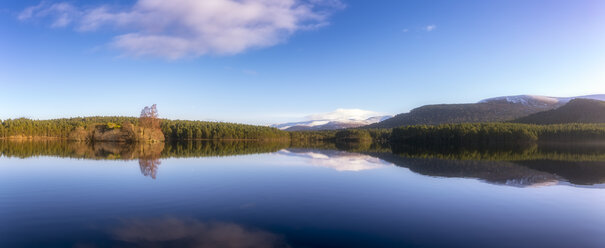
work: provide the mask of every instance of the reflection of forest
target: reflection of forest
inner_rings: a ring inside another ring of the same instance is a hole
[[[408,146],[392,147],[392,152],[402,156],[416,158],[436,158],[452,160],[471,160],[494,161],[513,161],[536,160],[547,160],[570,161],[582,162],[593,161],[605,161],[605,146],[602,145],[598,146],[576,144],[578,145],[567,145],[563,146],[559,145],[534,145],[523,147],[509,148],[469,149],[456,147],[426,148]]]
[[[35,156],[52,156],[87,159],[138,160],[142,174],[155,178],[162,158],[226,156],[275,152],[288,148],[319,150],[343,150],[352,154],[359,153],[375,157],[424,175],[446,177],[460,177],[477,178],[493,183],[522,186],[554,184],[563,181],[578,185],[605,184],[605,146],[583,145],[546,145],[499,149],[465,149],[453,147],[434,148],[430,149],[415,147],[391,147],[378,144],[362,143],[305,143],[236,141],[205,141],[170,143],[148,143],[134,144],[105,142],[92,144],[75,142],[56,141],[36,142],[16,142],[0,141],[0,156],[25,158]],[[321,163],[340,168],[349,168],[344,165],[337,165],[334,163],[348,163],[349,157],[343,157],[342,153],[320,152],[326,156]],[[341,154],[336,157],[329,154]]]
[[[17,142],[13,141],[0,141],[0,155],[8,157],[15,157],[24,158],[36,156],[50,156],[89,159],[102,160],[134,160],[138,159],[141,172],[144,176],[148,176],[155,179],[161,162],[160,158],[186,157],[228,156],[233,155],[275,152],[287,147],[288,143],[253,142],[237,141],[224,141],[220,142],[206,141],[174,143],[136,143],[102,142],[91,143],[81,142],[51,141],[21,141]]]
[[[473,178],[484,180],[491,183],[511,185],[512,186],[528,186],[549,185],[558,183],[562,178],[554,174],[528,168],[512,162],[502,161],[457,160],[452,160],[436,158],[413,158],[397,155],[391,153],[371,154],[399,166],[407,168],[416,173],[429,176],[448,177]]]
[[[454,147],[445,147],[438,149],[427,149],[415,147],[393,147],[393,153],[373,153],[382,159],[407,168],[417,173],[434,176],[451,177],[461,177],[478,178],[489,182],[521,186],[553,184],[559,181],[567,182],[577,185],[592,185],[605,183],[605,146],[585,145],[580,144],[568,145],[544,144],[540,146],[521,147],[506,149],[462,149]]]
[[[126,143],[104,142],[91,143],[81,142],[51,141],[46,141],[34,142],[28,141],[24,142],[0,141],[0,155],[7,157],[13,157],[24,158],[36,156],[48,156],[91,159],[126,160],[133,160],[142,158],[147,159],[152,158],[157,159],[161,158],[182,157],[201,157],[238,155],[275,152],[288,147],[290,143],[276,142],[227,141],[204,141],[172,143]]]
[[[432,176],[449,177],[477,178],[494,183],[521,186],[543,185],[556,183],[562,181],[578,185],[588,185],[601,184],[605,183],[605,161],[597,162],[582,162],[547,160],[498,161],[466,160],[457,160],[434,158],[413,158],[389,154],[371,154],[399,166],[408,168],[412,171],[420,174]]]

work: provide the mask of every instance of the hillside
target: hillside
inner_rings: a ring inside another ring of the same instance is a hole
[[[510,96],[499,97],[482,100],[477,103],[459,104],[449,104],[427,105],[414,109],[407,113],[399,114],[389,119],[370,125],[364,127],[369,128],[393,128],[401,126],[414,125],[433,125],[453,123],[496,122],[511,121],[522,117],[541,112],[554,109],[562,106],[574,99],[605,99],[605,95],[595,95],[571,97],[555,97],[524,95]]]
[[[428,105],[414,109],[408,113],[399,114],[394,117],[378,123],[366,126],[369,128],[391,128],[409,125],[432,125],[450,123],[487,122],[494,122],[507,121],[535,113],[554,108],[554,105],[534,106],[529,106],[519,103],[513,103],[501,101],[487,102],[469,104],[450,104]]]
[[[605,123],[605,101],[585,99],[574,99],[565,105],[555,109],[537,113],[524,117],[518,119],[512,122],[532,124],[553,124],[576,123]]]

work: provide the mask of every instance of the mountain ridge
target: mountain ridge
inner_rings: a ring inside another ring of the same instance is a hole
[[[555,124],[578,123],[605,123],[605,101],[590,99],[577,98],[571,100],[566,104],[558,108],[546,111],[540,112],[514,120],[514,122],[529,124]]]
[[[529,95],[503,96],[485,99],[476,103],[456,104],[441,104],[425,105],[411,110],[410,112],[398,114],[391,118],[383,121],[365,126],[362,128],[391,128],[409,125],[432,125],[452,123],[491,122],[497,122],[512,121],[522,117],[549,110],[555,109],[564,105],[574,99],[584,99],[605,100],[605,94],[590,95],[571,97],[556,97]]]

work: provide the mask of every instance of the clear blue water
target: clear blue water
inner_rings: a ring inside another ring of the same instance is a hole
[[[542,169],[554,161],[536,161],[524,163],[405,158],[388,153],[365,152],[361,153],[332,150],[287,148],[265,153],[212,157],[154,157],[154,165],[135,159],[122,160],[79,158],[75,156],[0,156],[0,247],[326,247],[556,247],[605,247],[605,189],[599,169],[584,177],[555,170]]]

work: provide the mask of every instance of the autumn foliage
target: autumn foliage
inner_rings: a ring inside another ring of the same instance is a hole
[[[140,125],[141,127],[146,128],[159,129],[160,127],[160,120],[159,118],[156,104],[154,104],[150,107],[146,106],[141,112],[140,118],[139,119]]]

